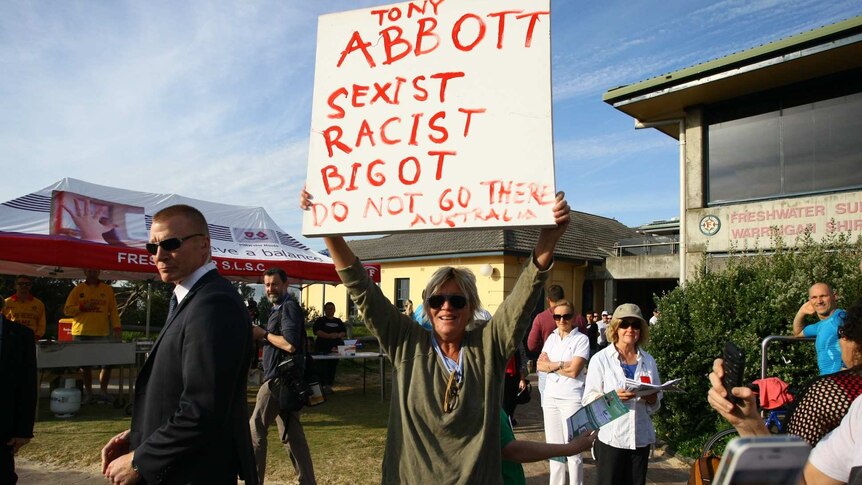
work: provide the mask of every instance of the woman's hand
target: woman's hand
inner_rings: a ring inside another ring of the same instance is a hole
[[[641,396],[641,399],[646,403],[650,405],[656,404],[658,392],[656,392],[648,395]]]
[[[757,411],[754,393],[748,387],[738,387],[731,389],[732,395],[743,400],[738,406],[728,399],[728,391],[724,388],[722,380],[724,373],[722,359],[715,359],[713,366],[713,371],[708,375],[711,386],[707,396],[709,404],[730,424],[735,427],[741,436],[768,435],[769,432]]]
[[[526,379],[521,379],[518,386],[519,390],[519,391],[523,391],[526,389],[528,382]]]
[[[635,398],[636,396],[634,391],[630,391],[622,388],[616,390],[616,392],[618,396],[621,401],[626,401]]]
[[[305,187],[300,191],[300,198],[299,205],[300,209],[305,210],[309,210],[311,207],[311,202],[312,198],[311,194],[307,191]]]
[[[554,221],[556,225],[555,227],[541,229],[534,251],[534,261],[540,270],[546,270],[550,265],[553,260],[553,254],[557,243],[564,233],[565,233],[570,221],[570,207],[565,198],[564,192],[558,192],[553,210]]]
[[[334,264],[336,269],[341,269],[346,268],[353,264],[357,258],[345,241],[342,236],[328,236],[323,238]],[[304,186],[300,193],[299,207],[304,211],[311,210],[313,197]]]

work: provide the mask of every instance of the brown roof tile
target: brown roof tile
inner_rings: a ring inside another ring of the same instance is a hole
[[[376,238],[349,241],[350,248],[364,261],[372,261],[474,253],[487,253],[530,254],[537,240],[539,228],[521,229],[447,230],[419,233],[415,232],[399,233]],[[608,255],[603,249],[609,252],[617,240],[638,236],[637,232],[613,219],[575,211],[571,211],[572,220],[566,233],[558,245],[555,257],[563,259],[602,261]]]

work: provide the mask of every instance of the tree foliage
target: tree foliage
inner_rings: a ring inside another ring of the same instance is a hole
[[[862,295],[862,274],[860,268],[862,240],[851,241],[847,234],[830,234],[818,243],[809,235],[800,236],[794,248],[787,248],[777,237],[773,242],[774,251],[735,252],[722,261],[703,259],[695,276],[681,286],[655,300],[661,312],[660,323],[652,329],[649,351],[655,358],[664,379],[682,378],[686,393],[665,394],[661,409],[654,419],[659,435],[674,448],[687,456],[696,456],[709,435],[727,427],[705,401],[709,383],[705,376],[710,372],[713,360],[721,355],[725,341],[732,340],[743,349],[747,357],[745,380],[751,382],[761,377],[761,341],[769,335],[791,335],[793,317],[807,298],[809,287],[815,282],[825,282],[833,286],[837,294],[839,307],[845,308]],[[767,358],[767,375],[780,377],[793,387],[800,387],[817,374],[816,357],[813,344],[805,342],[771,344]]]

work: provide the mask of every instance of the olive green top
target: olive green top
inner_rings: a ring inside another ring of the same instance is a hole
[[[466,332],[463,341],[463,375],[458,400],[453,412],[446,414],[442,409],[449,373],[432,346],[432,334],[396,308],[372,281],[358,260],[350,267],[338,271],[340,276],[369,329],[379,340],[394,368],[393,386],[382,474],[383,484],[501,484],[500,411],[501,391],[506,362],[529,327],[531,312],[538,302],[548,271],[539,271],[530,257],[512,292],[503,302],[490,321]]]

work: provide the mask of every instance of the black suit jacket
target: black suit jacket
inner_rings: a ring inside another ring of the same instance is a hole
[[[0,443],[5,444],[11,437],[31,438],[33,434],[36,400],[36,360],[34,334],[31,329],[5,319],[2,323],[2,348],[0,348],[0,397]],[[0,314],[0,319],[5,318]]]
[[[178,306],[174,314],[166,323],[137,378],[130,441],[135,454],[134,462],[147,483],[182,484],[235,484],[237,474],[248,484],[258,484],[250,434],[246,391],[248,367],[253,346],[250,320],[241,297],[228,281],[212,269],[199,280]]]

